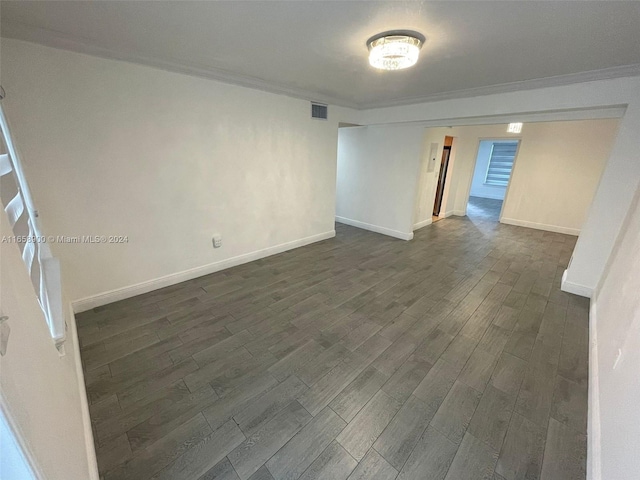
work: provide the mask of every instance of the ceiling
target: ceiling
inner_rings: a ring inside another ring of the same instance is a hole
[[[160,67],[309,99],[360,108],[400,104],[635,74],[640,74],[640,2],[512,1],[443,1],[439,2],[393,1],[5,1],[1,2],[2,36]],[[391,29],[415,29],[428,37],[416,67],[396,72],[380,72],[368,66],[366,40],[374,34]]]

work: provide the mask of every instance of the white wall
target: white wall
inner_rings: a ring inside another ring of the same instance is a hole
[[[506,124],[459,127],[453,127],[454,143],[457,147],[451,175],[451,187],[448,200],[454,214],[465,214],[468,195],[473,176],[475,160],[479,142],[485,138],[504,138],[519,139],[520,143],[502,212],[501,221],[513,224],[570,234],[578,235],[584,221],[612,147],[619,121],[615,119],[581,120],[580,121],[525,123],[520,134],[509,136],[506,132]]]
[[[584,223],[604,169],[609,158],[619,123],[617,119],[594,120],[524,124],[521,141],[502,215],[502,222],[578,235]]]
[[[640,85],[635,96],[628,106],[620,125],[607,167],[604,171],[593,202],[572,256],[572,261],[563,280],[563,289],[577,294],[589,296],[600,279],[607,259],[613,251],[613,243],[621,227],[625,211],[630,204],[633,196],[634,183],[640,178],[640,159],[638,154],[640,147]]]
[[[424,131],[423,150],[416,188],[416,198],[414,208],[414,230],[430,224],[432,220],[434,202],[438,177],[440,168],[444,145],[444,139],[450,130],[446,128],[431,128]],[[431,148],[431,144],[436,144],[435,160],[430,158]],[[429,163],[434,163],[431,173],[429,170]]]
[[[425,133],[425,145],[429,142],[438,141],[442,144],[445,134],[454,138],[441,214],[445,216],[454,215],[465,215],[469,192],[473,192],[473,180],[480,170],[483,182],[487,161],[477,167],[476,159],[483,156],[479,147],[487,137],[496,140],[519,140],[520,144],[503,208],[501,222],[577,235],[583,224],[609,156],[619,123],[617,118],[560,122],[525,123],[521,134],[506,134],[506,124],[427,129]],[[427,172],[425,160],[421,167],[415,206],[415,223],[426,220],[427,211],[434,201],[439,165],[432,174]]]
[[[0,403],[17,428],[24,443],[25,453],[33,462],[37,474],[44,480],[98,479],[89,422],[75,331],[75,321],[71,315],[67,318],[68,334],[65,344],[66,356],[60,357],[52,339],[16,243],[0,242],[0,303],[3,314],[9,317],[8,323],[11,329],[6,355],[0,358]],[[0,215],[0,235],[12,235],[7,216],[3,210]]]
[[[279,251],[334,235],[337,122],[350,116],[341,109],[330,107],[328,122],[310,119],[310,102],[117,61],[102,59],[13,40],[2,39],[2,83],[8,94],[4,104],[46,232],[55,235],[127,235],[128,243],[116,245],[52,245],[54,254],[60,258],[67,291],[78,311]],[[212,234],[222,233],[223,248],[212,249]]]
[[[589,436],[590,450],[590,479],[595,480],[637,480],[640,469],[640,415],[637,408],[640,403],[640,383],[638,374],[640,365],[640,192],[639,188],[600,284],[592,301],[591,333],[592,350],[590,362],[590,428]]]
[[[413,236],[413,212],[417,185],[416,181],[423,152],[424,128],[419,126],[392,126],[353,127],[340,129],[338,144],[338,159],[336,215],[338,221],[399,238],[410,240]]]
[[[486,184],[485,181],[494,141],[490,140],[482,140],[479,144],[475,168],[472,179],[470,195],[477,197],[493,199],[504,200],[507,188],[506,186]]]
[[[535,117],[537,121],[541,119],[591,118],[592,110],[624,105],[626,109],[610,157],[578,240],[571,264],[563,281],[563,288],[588,296],[595,287],[601,275],[635,188],[635,183],[640,176],[640,163],[637,159],[637,152],[640,148],[640,138],[637,133],[640,129],[640,77],[629,77],[542,88],[499,94],[367,110],[359,114],[358,122],[366,125],[395,122],[420,122],[433,126],[468,124],[468,119],[472,119],[474,123],[494,123],[499,115],[506,124],[510,121],[528,121]]]

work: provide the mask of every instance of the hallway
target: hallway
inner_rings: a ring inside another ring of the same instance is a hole
[[[451,218],[418,231],[413,241],[406,242],[338,224],[337,237],[77,315],[78,327],[100,472],[104,479],[351,479],[521,479],[570,480],[585,479],[587,410],[588,300],[559,291],[560,279],[574,246],[575,237],[512,226]],[[496,214],[495,208],[470,203],[487,220]]]
[[[470,196],[467,206],[467,216],[468,216],[474,219],[479,219],[489,221],[499,222],[501,209],[502,209],[503,200],[500,200],[485,198]]]

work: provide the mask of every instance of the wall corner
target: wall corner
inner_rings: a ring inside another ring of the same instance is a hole
[[[594,293],[594,287],[583,285],[567,280],[569,269],[566,269],[563,274],[561,284],[561,290],[570,293],[584,297],[592,298]]]

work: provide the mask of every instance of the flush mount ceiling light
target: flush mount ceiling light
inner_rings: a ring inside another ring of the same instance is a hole
[[[510,133],[521,133],[523,124],[521,123],[510,123],[508,126],[507,132]]]
[[[385,70],[397,70],[407,68],[415,65],[418,59],[420,50],[425,41],[425,37],[417,32],[409,31],[389,31],[373,36],[366,42],[369,50],[369,64],[375,68]]]

